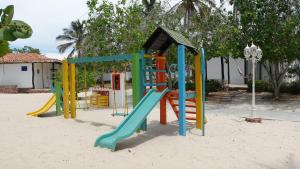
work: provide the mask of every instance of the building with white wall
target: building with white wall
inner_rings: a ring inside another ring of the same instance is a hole
[[[245,59],[239,58],[235,58],[229,57],[229,60],[221,57],[215,57],[217,58],[212,58],[207,61],[207,79],[214,79],[218,80],[223,81],[227,84],[239,85],[243,85],[247,83],[248,80],[251,80],[252,74],[252,62],[246,61]],[[263,66],[259,63],[257,63],[256,66],[256,80],[263,80],[267,81],[268,80],[268,76],[267,72]]]
[[[37,89],[50,88],[50,86],[53,81],[53,72],[61,68],[61,63],[59,60],[46,57],[45,56],[33,53],[10,53],[0,58],[0,86],[6,86],[13,85],[18,87],[16,88],[26,88]]]

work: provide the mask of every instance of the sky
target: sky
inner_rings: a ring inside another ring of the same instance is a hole
[[[27,39],[19,39],[14,42],[10,43],[10,48],[21,48],[25,45],[40,49],[41,53],[49,57],[56,58],[61,58],[65,57],[69,53],[63,54],[59,54],[57,48],[58,43],[54,38],[62,33],[62,29],[69,27],[71,21],[78,19],[87,19],[88,15],[88,10],[86,4],[87,0],[0,0],[0,8],[3,8],[8,5],[15,5],[15,13],[13,19],[18,20],[23,20],[31,26],[33,30],[33,34],[31,38]],[[171,5],[175,4],[179,0],[169,0]],[[112,2],[116,2],[118,0],[109,0]]]

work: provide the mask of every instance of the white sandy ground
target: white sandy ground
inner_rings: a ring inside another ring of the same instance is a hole
[[[123,117],[111,117],[111,110],[78,111],[78,116],[76,120],[65,120],[62,116],[37,118],[26,117],[25,113],[35,110],[41,106],[50,98],[51,94],[0,94],[0,169],[97,169],[117,168],[128,169],[146,169],[150,168],[175,169],[257,169],[300,169],[300,123],[284,121],[265,121],[261,124],[251,124],[244,122],[239,116],[209,114],[209,110],[207,117],[209,121],[206,127],[206,137],[200,136],[200,131],[193,129],[189,129],[186,137],[178,136],[178,130],[176,118],[172,111],[168,112],[169,124],[165,126],[159,125],[159,112],[157,108],[151,112],[148,122],[148,131],[137,134],[122,142],[117,147],[118,151],[112,152],[107,149],[93,147],[95,139],[102,134],[111,130],[119,124]]]

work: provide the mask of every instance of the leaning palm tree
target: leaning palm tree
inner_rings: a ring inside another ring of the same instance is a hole
[[[60,53],[64,53],[67,49],[72,49],[68,56],[69,57],[73,57],[75,53],[77,53],[77,57],[81,57],[82,55],[82,45],[87,33],[86,32],[85,21],[76,20],[71,22],[70,28],[64,28],[63,30],[63,34],[56,37],[57,42],[58,41],[59,41],[63,42],[57,46],[57,50],[58,49]]]

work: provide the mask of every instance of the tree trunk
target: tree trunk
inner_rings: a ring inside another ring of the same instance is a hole
[[[262,63],[267,72],[268,72],[269,78],[270,81],[273,89],[273,96],[276,100],[279,99],[280,95],[280,88],[282,84],[286,73],[290,64],[291,63],[287,63],[287,66],[286,64],[284,68],[283,65],[280,70],[280,66],[279,62],[267,62],[269,63],[263,62],[265,63]]]
[[[282,85],[278,86],[277,87],[273,89],[273,95],[276,100],[278,100],[280,96],[280,86]]]

